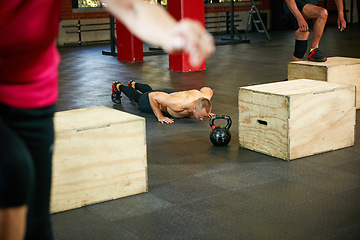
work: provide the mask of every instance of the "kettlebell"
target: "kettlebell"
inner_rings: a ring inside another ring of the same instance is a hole
[[[209,123],[212,130],[210,134],[210,139],[214,146],[224,146],[228,144],[230,142],[231,138],[231,134],[229,130],[230,127],[232,123],[232,121],[230,117],[226,115],[215,115],[210,118]],[[216,126],[215,127],[214,122],[217,119],[225,119],[227,120],[227,124],[225,127],[221,126]]]

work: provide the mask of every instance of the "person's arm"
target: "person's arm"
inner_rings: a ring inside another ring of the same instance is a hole
[[[343,1],[341,0],[335,0],[336,6],[337,6],[338,14],[338,18],[337,20],[338,28],[341,32],[342,31],[346,28],[346,22],[344,18],[343,3]]]
[[[158,119],[159,122],[164,123],[174,123],[174,120],[170,118],[163,116],[160,106],[168,107],[175,112],[184,110],[182,109],[181,109],[180,105],[175,103],[176,98],[169,95],[169,94],[162,92],[152,92],[148,94],[150,105],[155,115]]]
[[[136,36],[148,43],[162,47],[165,51],[172,52],[182,50],[190,55],[190,63],[195,66],[197,66],[201,64],[205,58],[209,57],[215,50],[213,37],[208,33],[200,22],[188,19],[177,22],[162,6],[155,4],[151,4],[142,0],[100,0],[108,5],[107,9],[129,29]]]
[[[289,9],[293,15],[294,15],[298,22],[299,30],[302,32],[308,32],[309,30],[308,24],[307,23],[303,16],[299,10],[296,4],[295,0],[286,0],[286,3]]]

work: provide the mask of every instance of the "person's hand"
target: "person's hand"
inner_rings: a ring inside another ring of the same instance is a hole
[[[206,117],[207,118],[212,118],[210,117],[217,115],[213,113],[209,113]],[[200,118],[201,122],[203,119],[204,118]]]
[[[211,113],[210,113],[206,116],[204,117],[209,118],[217,114]],[[203,117],[199,117],[199,120],[202,121],[205,119]]]
[[[298,24],[300,32],[308,32],[309,30],[308,24],[307,23],[303,17],[298,19]]]
[[[192,66],[196,67],[202,64],[205,59],[212,55],[215,51],[215,46],[213,37],[208,33],[200,22],[188,19],[183,19],[176,24],[175,27],[170,30],[168,40],[166,40],[162,46],[163,49],[170,53],[174,53],[179,51],[183,51],[189,54],[189,61]]]
[[[338,16],[337,25],[338,23],[338,28],[341,32],[342,31],[346,28],[346,22],[343,16]]]
[[[174,121],[174,120],[170,118],[163,116],[161,117],[160,118],[159,116],[158,121],[163,124],[164,123],[170,124],[175,122]]]

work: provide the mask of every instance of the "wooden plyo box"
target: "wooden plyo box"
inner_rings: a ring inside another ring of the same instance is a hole
[[[356,108],[360,109],[360,58],[333,57],[329,57],[326,62],[320,62],[302,61],[292,62],[288,63],[288,80],[299,79],[308,79],[317,80],[347,84],[354,85],[356,86]]]
[[[354,145],[355,131],[355,119],[356,115],[355,102],[355,86],[328,82],[302,79],[297,80],[244,87],[239,88],[238,104],[239,112],[239,141],[241,147],[253,150],[286,160],[291,160],[311,155]]]
[[[55,126],[55,145],[53,157],[53,171],[50,209],[51,213],[59,212],[109,200],[115,199],[140,193],[147,192],[147,163],[145,119],[125,112],[105,107],[94,107],[82,109],[59,112],[55,114],[54,122]]]

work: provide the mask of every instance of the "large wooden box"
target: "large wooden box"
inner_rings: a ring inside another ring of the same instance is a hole
[[[244,87],[239,88],[238,104],[239,110],[239,141],[241,147],[253,150],[286,160],[291,160],[311,155],[354,145],[355,131],[355,119],[356,115],[355,102],[355,86],[328,82],[301,79],[297,80]]]
[[[336,57],[329,57],[326,62],[320,62],[302,61],[290,62],[288,65],[288,80],[299,79],[308,79],[317,80],[355,85],[357,89],[356,99],[356,108],[360,110],[360,59],[356,58]]]
[[[55,129],[55,146],[53,158],[53,170],[50,211],[53,213],[76,208],[83,206],[132,195],[147,191],[147,163],[145,119],[125,112],[104,107],[94,107],[69,111],[57,112],[54,119]]]

